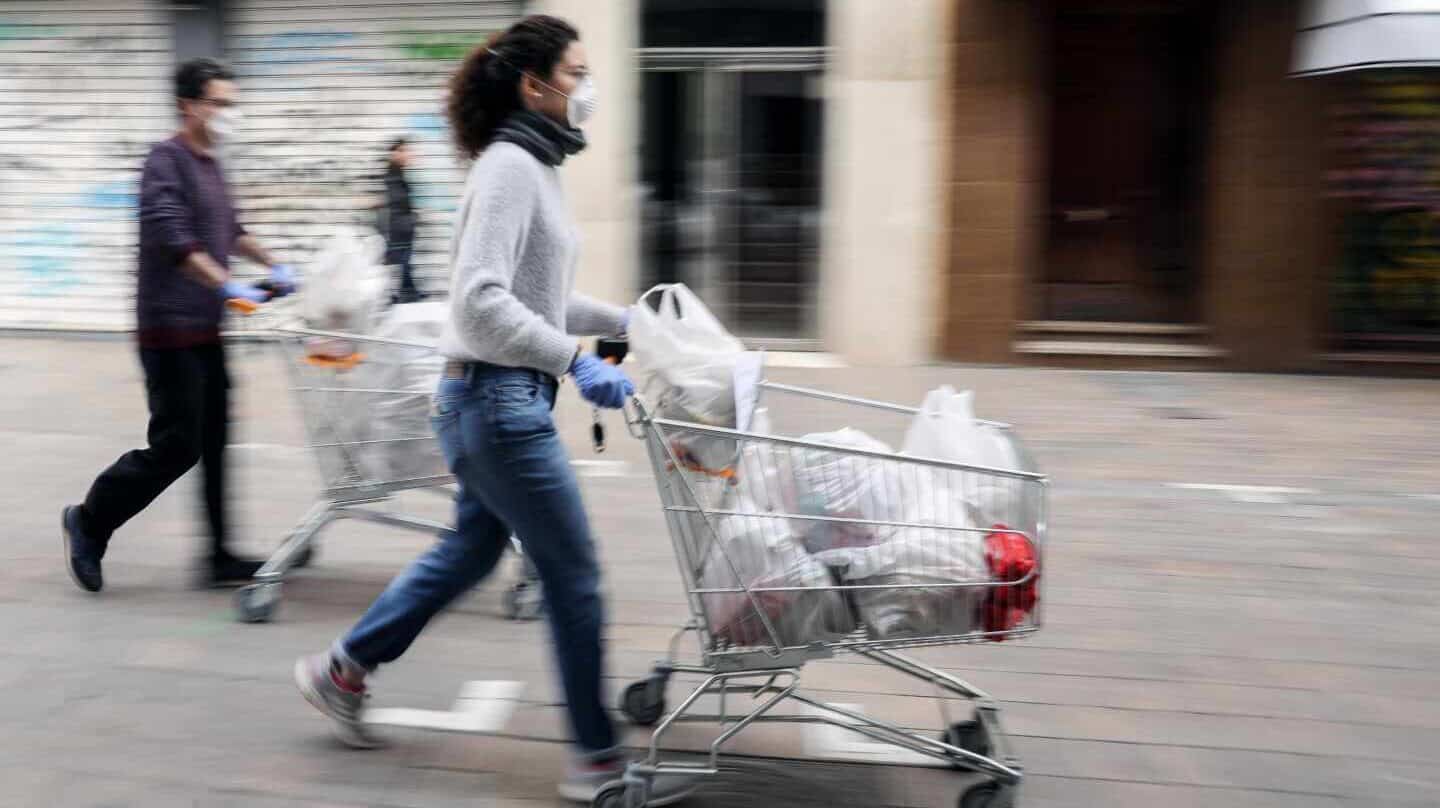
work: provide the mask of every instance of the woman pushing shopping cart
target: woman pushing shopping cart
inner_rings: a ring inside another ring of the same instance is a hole
[[[465,60],[453,79],[448,105],[451,127],[462,154],[474,160],[460,207],[452,257],[451,315],[438,347],[447,360],[433,405],[433,424],[458,488],[454,527],[392,582],[354,627],[325,652],[299,660],[294,674],[305,698],[334,721],[342,739],[360,747],[375,742],[364,724],[365,680],[374,669],[401,656],[434,616],[490,573],[515,531],[540,576],[576,752],[559,789],[564,797],[586,803],[625,771],[616,733],[602,699],[602,609],[596,553],[579,487],[551,415],[562,378],[570,378],[584,399],[599,407],[619,408],[634,389],[621,369],[579,349],[570,335],[614,335],[625,331],[625,310],[572,293],[578,245],[575,224],[561,196],[557,167],[586,146],[582,127],[594,111],[595,95],[583,46],[574,27],[554,17],[533,16],[494,37]],[[689,778],[658,780],[651,792],[661,802],[688,792]]]
[[[565,798],[608,808],[668,805],[682,799],[717,768],[721,750],[749,727],[764,720],[823,721],[987,777],[961,795],[964,808],[1013,805],[1020,774],[990,697],[962,681],[898,653],[897,649],[1003,639],[1037,630],[1045,483],[1002,429],[957,418],[977,440],[1010,447],[1009,462],[996,465],[893,450],[848,433],[794,439],[763,435],[724,373],[711,378],[706,396],[677,401],[674,385],[653,400],[638,396],[622,369],[579,349],[569,334],[612,335],[628,330],[627,311],[574,294],[575,228],[561,196],[556,167],[586,146],[582,127],[594,110],[594,90],[576,29],[554,17],[529,17],[470,54],[453,79],[448,111],[458,145],[474,161],[459,212],[448,317],[437,351],[444,360],[430,418],[457,489],[454,526],[398,576],[330,650],[297,660],[294,678],[308,701],[333,721],[341,740],[357,747],[377,743],[365,721],[366,680],[377,667],[400,658],[432,618],[491,572],[515,532],[539,576],[573,740],[574,756],[558,789]],[[699,638],[699,660],[682,663],[675,653],[624,693],[622,710],[635,724],[656,724],[647,756],[627,762],[603,699],[602,611],[597,558],[585,507],[551,412],[567,376],[587,402],[610,410],[632,405],[626,420],[648,448],[692,616],[679,633]],[[973,717],[951,722],[939,739],[812,698],[799,688],[805,663],[845,652],[859,654],[976,704]],[[715,720],[722,726],[703,765],[663,759],[659,743],[676,721]],[[774,385],[754,389],[918,417],[925,411]],[[701,675],[703,683],[668,710],[666,688],[673,673]],[[725,425],[694,417],[696,400],[723,408],[727,392],[733,401]],[[705,696],[718,696],[721,713],[702,717],[696,707]],[[679,317],[678,293],[671,293],[663,316]],[[785,701],[808,707],[804,716],[781,714]],[[728,710],[740,693],[754,697],[744,711]],[[632,315],[649,322],[650,309],[638,307]]]

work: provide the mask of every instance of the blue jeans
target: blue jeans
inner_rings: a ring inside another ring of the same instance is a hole
[[[615,733],[602,699],[602,606],[599,569],[579,486],[553,422],[556,380],[538,371],[473,364],[462,379],[443,378],[435,398],[433,422],[449,467],[459,486],[454,530],[443,533],[435,545],[396,577],[334,651],[346,663],[368,671],[400,657],[434,616],[488,575],[503,554],[513,529],[539,573],[574,737],[584,756],[597,761],[615,754]]]

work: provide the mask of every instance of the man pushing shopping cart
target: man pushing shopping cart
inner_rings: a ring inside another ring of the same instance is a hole
[[[102,562],[113,534],[194,466],[201,465],[203,501],[211,539],[198,579],[204,585],[234,584],[250,580],[262,562],[236,556],[230,549],[226,499],[225,452],[228,436],[230,381],[219,327],[226,299],[258,303],[294,288],[294,275],[240,225],[216,152],[236,125],[234,76],[224,64],[205,58],[181,64],[173,79],[181,123],[176,135],[155,145],[144,162],[139,199],[140,242],[137,305],[137,339],[150,415],[145,448],[127,452],[96,478],[83,501],[62,510],[62,535],[68,573],[79,587],[93,593],[103,589]],[[233,279],[228,266],[233,253],[270,268],[270,280],[262,287]]]

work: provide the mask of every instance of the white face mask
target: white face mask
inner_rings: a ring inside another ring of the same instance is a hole
[[[242,113],[232,108],[222,108],[216,110],[212,116],[205,122],[206,129],[213,144],[218,146],[224,144],[232,138],[243,119]]]
[[[591,77],[587,76],[580,79],[574,91],[569,94],[564,93],[545,82],[535,79],[539,84],[567,99],[566,116],[568,125],[573,128],[580,129],[594,116],[598,103],[596,85]]]
[[[594,115],[598,104],[597,91],[594,81],[587,75],[579,83],[574,92],[567,96],[567,118],[569,125],[577,129],[582,128]]]

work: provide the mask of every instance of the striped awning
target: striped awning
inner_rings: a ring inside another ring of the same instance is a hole
[[[1292,75],[1301,76],[1380,68],[1440,67],[1440,0],[1309,0],[1297,36]]]

